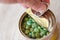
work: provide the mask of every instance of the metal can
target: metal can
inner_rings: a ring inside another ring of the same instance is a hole
[[[23,19],[27,14],[26,12],[24,13],[23,14],[20,19],[19,22],[19,30],[22,35],[28,40],[57,40],[58,34],[58,29],[57,28],[55,15],[50,11],[52,10],[47,10],[42,16],[47,19],[48,19],[49,23],[49,28],[51,32],[46,36],[43,37],[39,39],[33,39],[26,36],[22,31],[21,26],[22,28],[21,24]]]

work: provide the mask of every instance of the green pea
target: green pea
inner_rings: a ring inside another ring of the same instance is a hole
[[[35,30],[32,28],[30,28],[31,33],[33,31]]]
[[[28,19],[33,22],[35,22],[32,18]]]
[[[32,25],[32,21],[27,21],[27,25]]]
[[[47,32],[49,32],[47,28],[44,27],[43,30],[45,31],[45,35],[47,35]]]
[[[38,26],[38,29],[40,29],[40,26]]]
[[[32,37],[35,37],[35,33],[33,31],[32,33]]]
[[[32,33],[30,31],[29,36],[30,37],[32,37]]]
[[[35,23],[33,23],[32,26],[32,28],[38,27],[39,26]]]
[[[44,31],[48,32],[48,29],[47,28],[43,28]]]
[[[41,30],[41,28],[42,27],[38,26],[38,29]]]
[[[47,32],[42,30],[40,33],[41,36],[43,37],[46,33]]]
[[[30,32],[29,35],[30,37],[35,38],[35,33],[34,32]]]
[[[28,21],[28,20],[27,16],[24,20],[24,21]]]
[[[35,34],[36,38],[39,38],[41,36],[39,35],[41,34],[37,33]]]
[[[25,30],[25,34],[28,34],[29,32],[29,30]]]
[[[42,30],[40,26],[38,26],[39,31],[41,31]]]
[[[31,27],[28,25],[26,25],[26,29],[29,29]]]
[[[34,28],[34,32],[39,32],[39,29],[38,28]]]

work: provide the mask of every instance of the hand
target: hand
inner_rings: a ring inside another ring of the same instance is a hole
[[[44,4],[43,2],[47,2],[49,4],[49,0],[0,0],[0,2],[2,2],[2,3],[19,3],[25,6],[25,7],[29,7],[37,11],[40,11],[40,10],[46,10],[47,7],[46,7],[46,4]],[[42,2],[42,1],[44,1]]]
[[[29,7],[37,11],[45,10],[44,11],[46,10],[48,5],[47,5],[42,2],[45,2],[49,4],[49,0],[19,0],[17,1],[26,7]]]

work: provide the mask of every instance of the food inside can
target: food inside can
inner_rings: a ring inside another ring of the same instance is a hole
[[[36,23],[34,19],[30,16],[28,14],[23,18],[21,26],[22,31],[27,37],[35,39],[37,38],[41,38],[48,35],[50,33],[48,29],[47,28],[40,25]],[[43,18],[43,17],[42,16],[42,18]]]

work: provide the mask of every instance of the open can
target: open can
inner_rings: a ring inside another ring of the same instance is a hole
[[[22,15],[19,21],[19,30],[22,35],[28,40],[57,40],[58,34],[58,29],[57,28],[55,15],[52,13],[50,9],[48,9],[42,16],[45,18],[47,18],[49,22],[49,28],[51,31],[48,35],[43,37],[39,39],[34,39],[27,37],[22,31],[22,30],[21,26],[22,28],[21,24],[23,19],[27,14],[26,12],[22,14]]]

